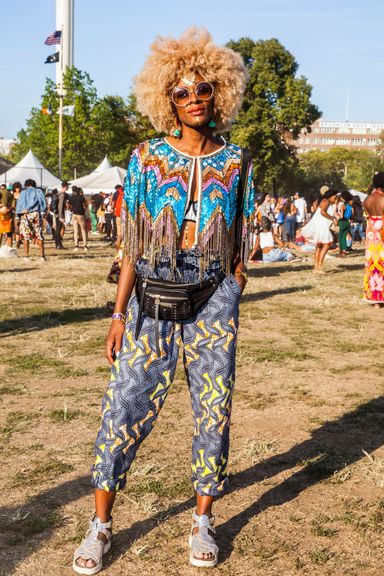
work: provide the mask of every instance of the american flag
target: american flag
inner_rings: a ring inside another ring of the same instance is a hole
[[[45,41],[45,45],[51,45],[60,44],[61,42],[61,31],[55,31],[49,35]]]

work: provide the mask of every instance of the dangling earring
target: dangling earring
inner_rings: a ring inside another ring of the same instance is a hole
[[[208,126],[211,128],[215,128],[217,125],[217,124],[212,118],[209,122]]]
[[[181,138],[182,132],[181,127],[180,129],[177,122],[177,118],[176,117],[174,122],[175,124],[175,128],[173,132],[173,136],[177,138]]]

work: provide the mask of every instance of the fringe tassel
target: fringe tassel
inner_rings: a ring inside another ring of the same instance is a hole
[[[165,207],[154,222],[151,217],[144,204],[139,207],[134,219],[124,204],[123,253],[133,264],[141,257],[148,259],[149,266],[154,269],[162,258],[170,258],[171,274],[175,277],[177,243],[180,232],[173,212],[170,206]],[[198,247],[201,253],[200,266],[200,276],[203,280],[205,269],[213,262],[219,259],[222,268],[227,275],[231,272],[231,267],[235,252],[239,253],[242,260],[246,265],[248,260],[252,227],[252,222],[250,218],[242,217],[241,225],[237,227],[239,236],[235,239],[235,221],[228,230],[225,217],[219,208],[212,215],[198,239]]]

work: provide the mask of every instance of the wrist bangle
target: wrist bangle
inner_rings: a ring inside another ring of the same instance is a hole
[[[117,313],[113,313],[111,317],[112,321],[114,320],[118,320],[123,322],[125,325],[126,320],[124,314],[123,314],[119,312]]]

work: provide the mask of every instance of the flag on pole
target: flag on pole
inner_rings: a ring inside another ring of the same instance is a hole
[[[75,111],[75,105],[66,105],[68,106],[64,106],[56,112],[59,114],[62,113],[63,115],[72,116],[73,118]]]
[[[60,44],[61,40],[62,32],[60,31],[55,31],[48,36],[44,43],[46,44],[44,45],[51,45]]]
[[[57,52],[56,53],[49,55],[44,63],[52,63],[59,62],[60,56],[60,54],[61,53]]]
[[[48,107],[43,107],[41,110],[42,113],[46,115],[52,115],[52,108],[50,103]]]

